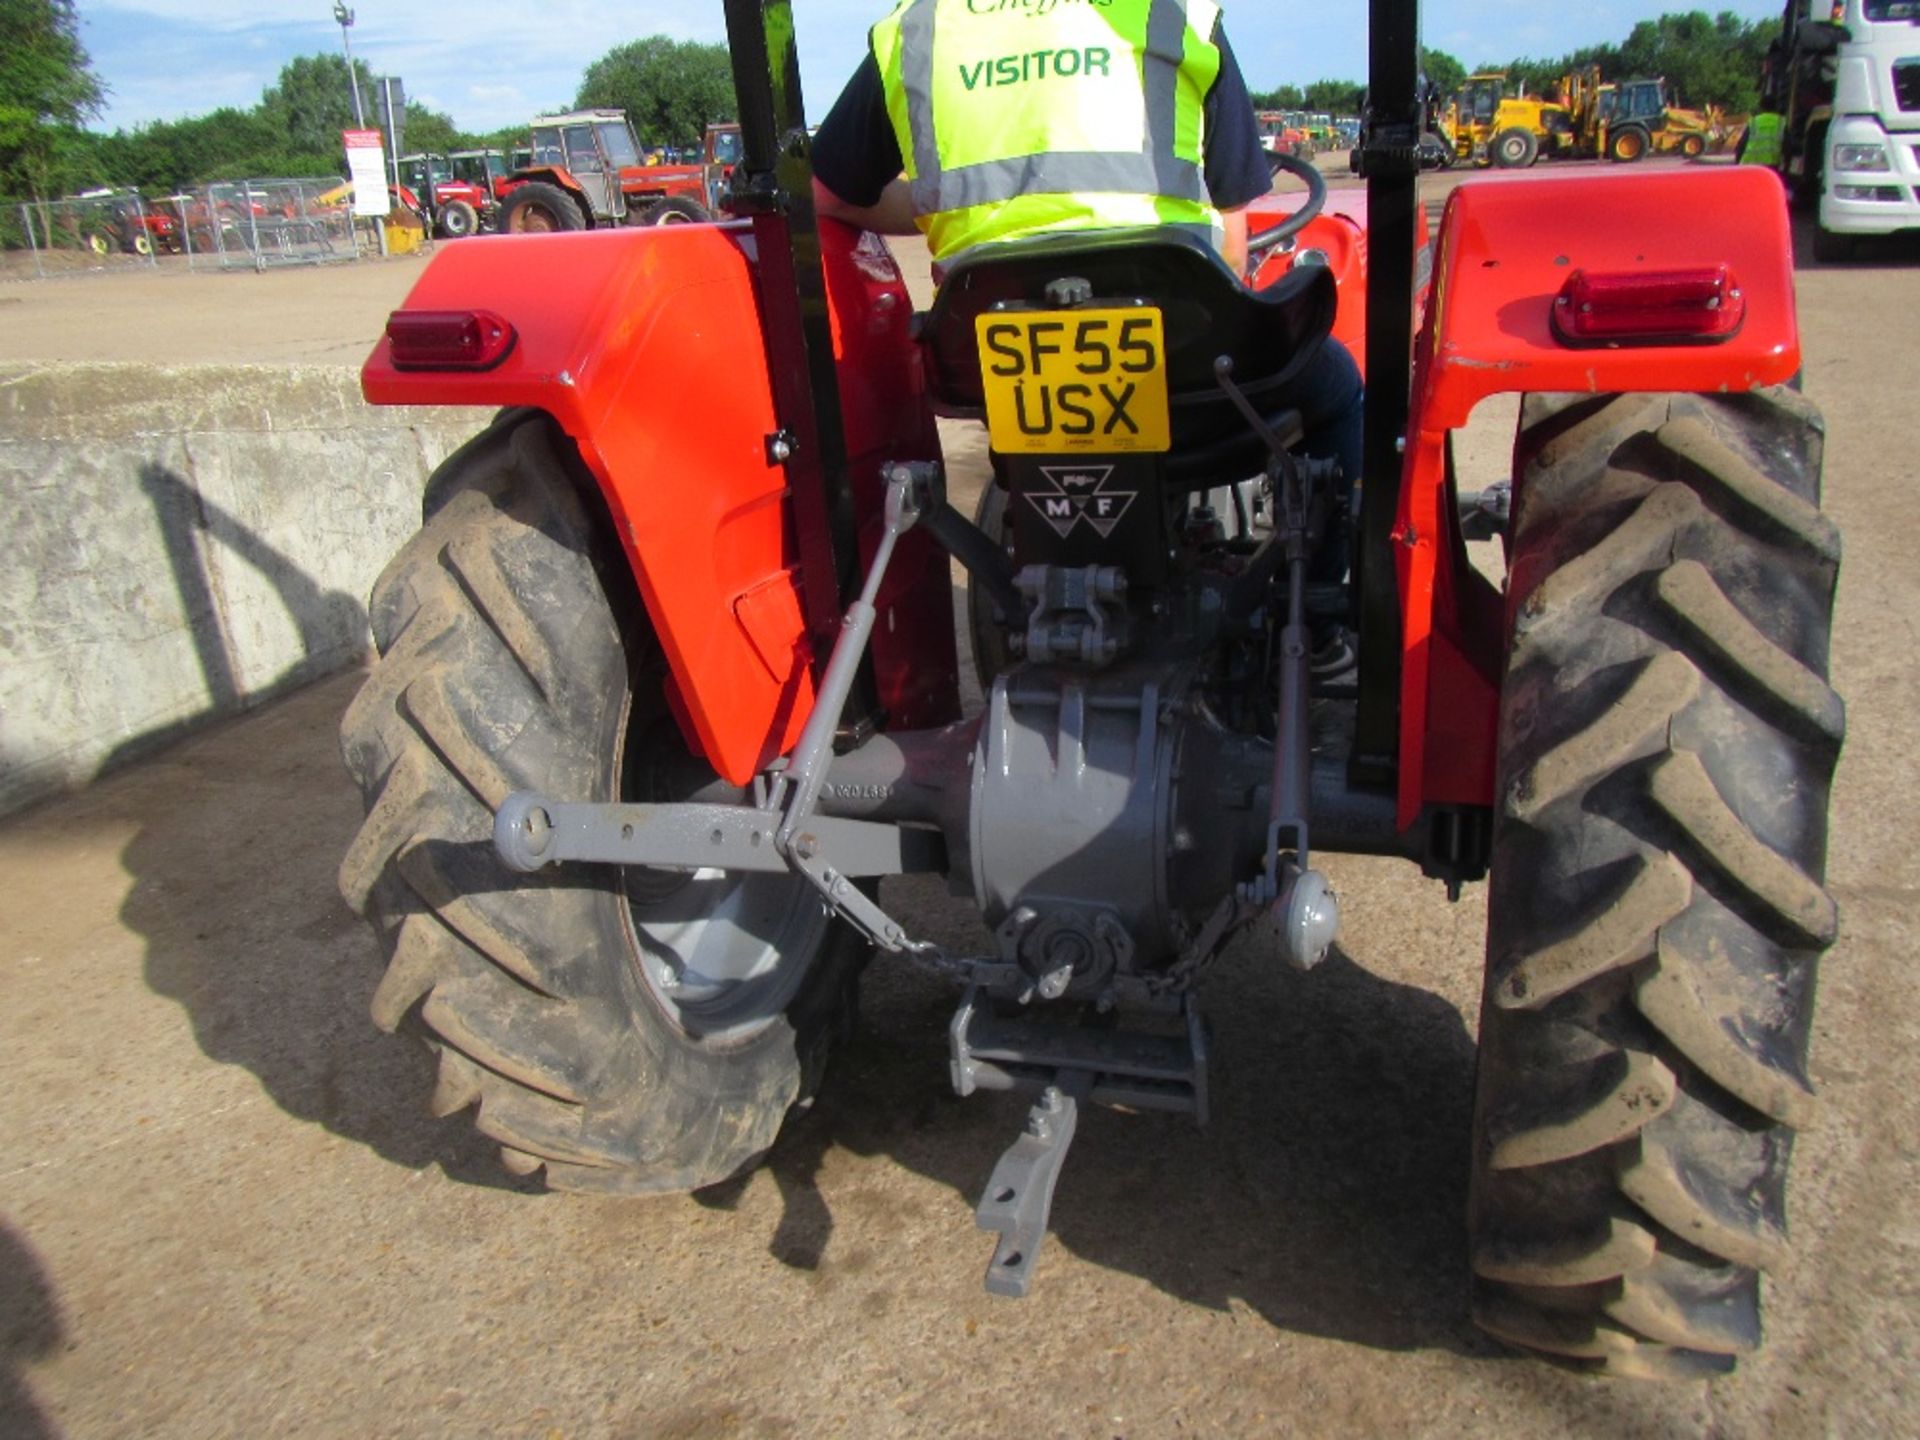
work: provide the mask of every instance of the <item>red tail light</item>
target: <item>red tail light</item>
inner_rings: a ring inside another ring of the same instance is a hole
[[[1727,266],[1683,270],[1618,272],[1596,274],[1577,269],[1570,275],[1553,302],[1552,323],[1558,339],[1571,346],[1618,344],[1715,343],[1730,339],[1741,327],[1745,310],[1745,297]]]
[[[517,334],[507,321],[487,310],[468,311],[396,311],[391,314],[386,328],[394,368],[402,370],[482,371],[498,365],[513,348]]]

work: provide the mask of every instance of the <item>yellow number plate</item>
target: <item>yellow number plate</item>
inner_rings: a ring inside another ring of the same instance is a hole
[[[989,432],[994,447],[1003,453],[1064,453],[1165,452],[1170,447],[1168,398],[1161,311],[1139,306],[1058,311],[991,312],[977,316],[976,325]]]

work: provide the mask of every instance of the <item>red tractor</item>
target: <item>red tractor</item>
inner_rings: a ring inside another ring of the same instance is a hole
[[[734,168],[741,157],[742,137],[740,124],[731,121],[707,124],[703,134],[702,157],[709,210],[724,210]]]
[[[342,723],[343,752],[368,806],[340,879],[390,956],[373,1018],[423,1035],[438,1056],[437,1112],[470,1108],[511,1169],[563,1189],[639,1195],[707,1187],[757,1165],[817,1086],[867,963],[920,966],[956,988],[946,1059],[957,1091],[1028,1091],[1035,1105],[988,1182],[976,1219],[999,1234],[988,1289],[1025,1293],[1078,1111],[1089,1103],[1206,1117],[1208,1071],[1196,997],[1228,942],[1305,971],[1327,955],[1341,912],[1316,857],[1338,851],[1397,856],[1452,890],[1490,875],[1469,1223],[1473,1316],[1495,1336],[1611,1374],[1718,1373],[1759,1341],[1758,1275],[1784,1256],[1786,1161],[1814,1104],[1805,1069],[1816,964],[1837,926],[1823,876],[1829,789],[1845,713],[1825,677],[1840,539],[1819,508],[1822,420],[1803,395],[1782,187],[1758,168],[1485,179],[1453,192],[1417,291],[1417,29],[1411,0],[1372,0],[1366,226],[1322,212],[1317,175],[1304,202],[1261,201],[1250,277],[1180,230],[1137,230],[993,244],[955,262],[920,316],[883,241],[814,217],[791,21],[783,0],[726,0],[744,141],[727,223],[443,250],[390,323],[363,373],[373,403],[499,406],[499,417],[432,477],[421,530],[381,576],[370,609],[380,660]],[[1303,457],[1292,380],[1337,322],[1364,349],[1368,438],[1357,514],[1335,505],[1330,463]],[[1483,399],[1524,393],[1511,473],[1469,496],[1455,480],[1450,437]],[[935,413],[985,419],[994,471],[971,521],[948,503]],[[927,934],[883,877],[935,873],[979,905],[978,937]],[[984,712],[962,714],[948,560],[966,567]],[[1358,632],[1356,669],[1315,675],[1310,637],[1344,623]],[[1341,584],[1308,584],[1308,558],[1350,526],[1354,565]],[[1467,535],[1498,536],[1507,562],[1499,584],[1467,562]]]
[[[1291,123],[1289,115],[1279,111],[1260,111],[1256,117],[1263,147],[1270,153],[1305,160],[1312,160],[1316,153],[1315,143],[1305,129]]]
[[[705,171],[701,165],[647,164],[624,111],[600,109],[536,118],[531,127],[531,142],[526,161],[493,185],[499,204],[497,228],[504,233],[546,233],[624,224],[650,225],[709,220]]]
[[[399,157],[400,172],[408,187],[417,197],[430,197],[432,226],[443,239],[460,239],[476,234],[495,206],[491,176],[483,169],[476,173],[468,157],[499,152],[464,152],[459,156],[424,153]]]
[[[157,253],[178,254],[182,247],[179,219],[171,210],[151,207],[136,190],[107,187],[81,192],[68,202],[76,218],[75,226],[85,246],[98,256],[120,253],[149,257]]]

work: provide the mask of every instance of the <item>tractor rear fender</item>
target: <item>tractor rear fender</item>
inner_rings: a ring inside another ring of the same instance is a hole
[[[503,197],[519,186],[529,182],[539,182],[549,184],[583,200],[587,192],[583,184],[565,166],[539,166],[516,171],[508,178],[508,182],[500,192]]]
[[[1398,819],[1405,828],[1426,804],[1492,804],[1498,694],[1502,667],[1502,602],[1494,587],[1467,564],[1450,491],[1446,441],[1482,400],[1499,393],[1741,392],[1788,381],[1801,368],[1786,193],[1775,174],[1759,166],[1713,170],[1476,180],[1458,187],[1447,202],[1437,242],[1433,293],[1416,346],[1406,454],[1393,541],[1403,611]],[[1551,320],[1557,296],[1575,270],[1597,275],[1727,267],[1746,304],[1739,332],[1718,343],[1572,348],[1556,339]]]
[[[535,407],[550,413],[574,441],[605,502],[672,674],[670,700],[687,740],[728,780],[740,784],[794,743],[812,705],[814,656],[807,642],[788,500],[756,290],[751,231],[739,223],[497,238],[484,245],[443,247],[410,294],[401,311],[490,311],[514,328],[513,347],[495,367],[477,372],[395,368],[392,341],[383,336],[362,371],[363,392],[375,404]],[[938,439],[908,332],[912,306],[893,257],[878,239],[823,221],[822,240],[862,565],[878,540],[885,460],[938,459]],[[938,725],[958,716],[957,672],[948,566],[929,538],[916,530],[903,537],[879,600],[872,654],[880,701],[894,726]]]

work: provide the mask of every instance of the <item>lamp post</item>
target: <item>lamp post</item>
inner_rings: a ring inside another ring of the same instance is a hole
[[[364,107],[352,56],[349,33],[355,19],[354,11],[342,0],[336,0],[333,11],[335,19],[342,29],[343,48],[347,64],[356,120],[356,128],[365,130]],[[389,245],[384,216],[376,215],[372,220],[381,257],[389,255]]]
[[[341,28],[351,90],[353,95],[356,123],[359,128],[365,129],[364,109],[350,46],[349,32],[355,21],[354,11],[341,0],[336,0],[334,7],[334,17]]]

